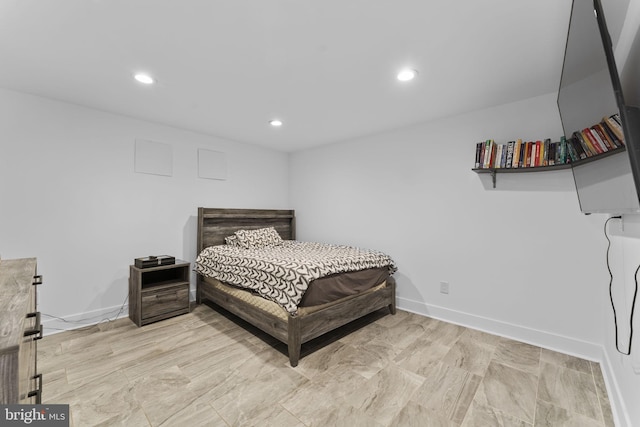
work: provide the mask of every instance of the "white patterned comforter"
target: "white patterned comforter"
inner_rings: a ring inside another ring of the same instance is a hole
[[[388,267],[391,273],[396,271],[395,264],[389,256],[381,252],[353,247],[310,242],[285,241],[281,244],[273,247],[247,249],[229,245],[212,246],[204,249],[197,257],[195,265],[196,272],[204,276],[215,278],[225,283],[252,290],[265,298],[273,301],[284,307],[288,312],[295,315],[301,299],[309,284],[313,280],[333,274],[372,268]]]

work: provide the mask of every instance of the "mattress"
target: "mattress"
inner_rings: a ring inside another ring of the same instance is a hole
[[[251,291],[223,283],[214,278],[207,277],[203,277],[203,282],[221,292],[225,293],[241,300],[250,306],[265,312],[286,321],[289,314],[283,307],[276,303],[266,299]],[[343,301],[368,292],[373,292],[386,286],[388,282],[384,281],[376,285],[370,286],[368,289],[361,292],[340,298],[334,301],[312,306],[300,307],[297,311],[296,315],[300,317],[320,310],[331,305],[337,301]]]

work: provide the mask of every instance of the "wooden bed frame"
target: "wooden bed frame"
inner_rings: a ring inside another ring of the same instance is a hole
[[[204,280],[202,276],[197,274],[197,303],[209,300],[253,325],[287,345],[290,363],[294,368],[298,364],[302,344],[361,317],[385,307],[394,315],[396,311],[395,298],[395,280],[391,276],[386,280],[386,285],[354,296],[346,297],[329,304],[324,304],[320,309],[296,316],[288,315],[281,318],[252,306],[242,300],[217,289]],[[295,216],[293,210],[222,209],[199,207],[198,212],[198,234],[197,238],[198,254],[208,246],[224,244],[224,238],[241,229],[254,229],[273,226],[284,240],[295,240]]]

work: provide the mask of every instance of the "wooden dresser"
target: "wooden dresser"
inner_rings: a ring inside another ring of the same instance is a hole
[[[40,314],[37,310],[37,287],[41,282],[41,277],[37,275],[37,263],[35,257],[26,259],[0,260],[0,404],[41,404],[42,375],[37,372],[37,342],[42,336],[42,326],[40,320]]]

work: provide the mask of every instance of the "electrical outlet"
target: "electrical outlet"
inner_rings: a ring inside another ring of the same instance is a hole
[[[440,284],[440,293],[447,294],[449,293],[449,283],[447,282],[441,281]]]

